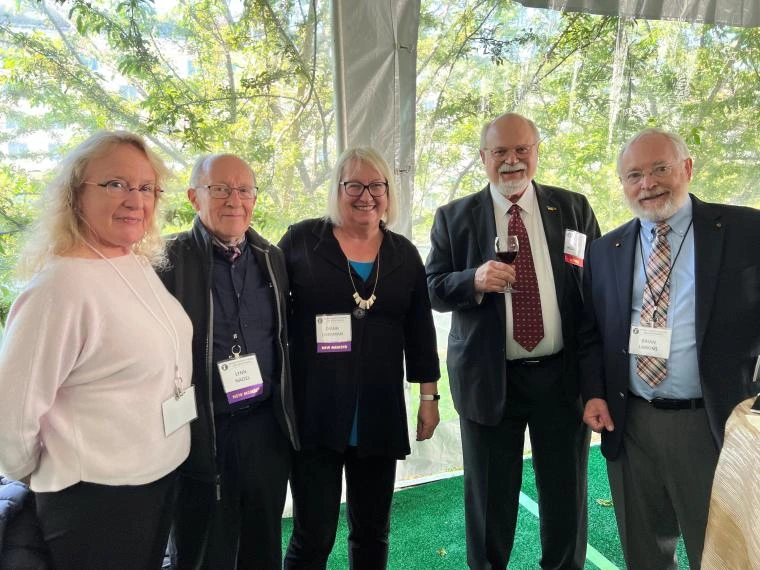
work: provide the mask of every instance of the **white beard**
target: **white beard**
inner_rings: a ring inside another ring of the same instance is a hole
[[[640,206],[637,200],[627,200],[630,207],[635,216],[643,220],[654,222],[659,222],[667,220],[675,214],[684,204],[688,194],[679,202],[675,199],[673,193],[671,192],[664,204],[654,209],[645,209]],[[657,189],[655,189],[655,194]]]
[[[505,198],[509,198],[514,195],[523,192],[530,184],[530,180],[502,181],[501,180],[495,184],[497,189]]]
[[[530,183],[530,179],[526,179],[503,181],[499,177],[499,181],[495,185],[498,190],[505,198],[509,198],[526,190]],[[512,165],[503,165],[499,170],[499,175],[514,172],[520,172],[527,173],[527,165],[520,161],[519,161]]]

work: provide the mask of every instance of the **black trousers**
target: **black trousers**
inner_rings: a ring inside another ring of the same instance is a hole
[[[308,570],[325,569],[328,557],[334,544],[339,516],[342,485],[342,473],[345,466],[347,501],[349,564],[350,569],[364,570],[385,569],[387,564],[391,505],[395,480],[396,459],[377,456],[358,458],[355,449],[350,447],[344,454],[327,449],[307,450],[296,452],[291,480],[294,508],[294,527],[286,555],[284,569],[289,570]]]
[[[582,421],[581,402],[570,403],[564,393],[562,379],[562,359],[558,358],[538,364],[507,365],[507,404],[505,416],[497,426],[487,426],[460,417],[464,461],[465,515],[468,565],[474,570],[506,570],[513,545],[521,486],[525,429],[529,429],[539,505],[542,554],[539,564],[542,569],[566,570],[583,568],[587,538],[587,464],[590,433]]]
[[[175,475],[172,473],[150,484],[135,486],[112,486],[81,482],[57,492],[36,493],[37,512],[45,541],[49,548],[53,566],[57,570],[155,570],[161,568],[170,527]]]
[[[201,568],[213,570],[247,569],[264,570],[280,570],[282,565],[281,522],[291,464],[291,446],[276,419],[272,402],[265,402],[262,406],[241,414],[216,417],[217,465],[219,476],[218,498],[216,483],[202,481],[180,474],[172,535],[174,563],[179,570]]]

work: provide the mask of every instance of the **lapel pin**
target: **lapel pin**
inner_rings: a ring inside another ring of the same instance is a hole
[[[717,223],[716,224],[716,228],[721,228],[722,226],[723,225],[719,222]]]
[[[621,246],[620,242],[616,242],[614,245],[615,248],[616,246],[616,248]]]
[[[557,207],[547,206],[547,210],[552,212],[557,211]]]

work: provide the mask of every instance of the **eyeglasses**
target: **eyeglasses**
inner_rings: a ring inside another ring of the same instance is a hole
[[[137,190],[144,200],[154,200],[163,190],[154,183],[150,183],[135,187],[130,187],[126,181],[119,179],[113,179],[102,183],[98,183],[89,181],[83,181],[82,183],[96,186],[104,188],[108,194],[114,197],[126,198],[131,191]]]
[[[372,197],[380,197],[386,194],[388,187],[388,182],[372,182],[366,185],[356,181],[343,181],[339,183],[343,186],[346,195],[353,197],[360,197],[366,189],[367,189]]]
[[[526,158],[531,154],[532,150],[538,142],[530,144],[518,145],[514,147],[498,147],[491,149],[483,149],[489,151],[492,157],[496,160],[500,161],[505,160],[513,151],[518,158]]]
[[[251,200],[257,197],[258,191],[258,186],[248,187],[231,187],[225,184],[212,184],[210,185],[206,185],[198,186],[198,188],[204,188],[208,189],[210,196],[217,199],[225,199],[230,197],[233,191],[237,192],[241,200]]]
[[[664,163],[655,166],[648,170],[634,170],[627,173],[623,178],[624,184],[633,185],[640,183],[646,174],[647,175],[657,178],[663,178],[669,176],[673,170],[673,165],[669,163]]]

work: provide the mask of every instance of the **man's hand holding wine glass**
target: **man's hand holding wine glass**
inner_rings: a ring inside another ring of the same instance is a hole
[[[497,260],[489,260],[477,268],[474,281],[476,291],[480,293],[493,292],[503,293],[509,291],[511,284],[515,282],[516,278],[515,266],[511,264],[516,256],[519,249],[516,236],[510,236],[500,241],[497,237],[495,243],[495,251],[498,259],[500,253],[505,255],[501,259],[506,259],[511,263],[507,263]]]

